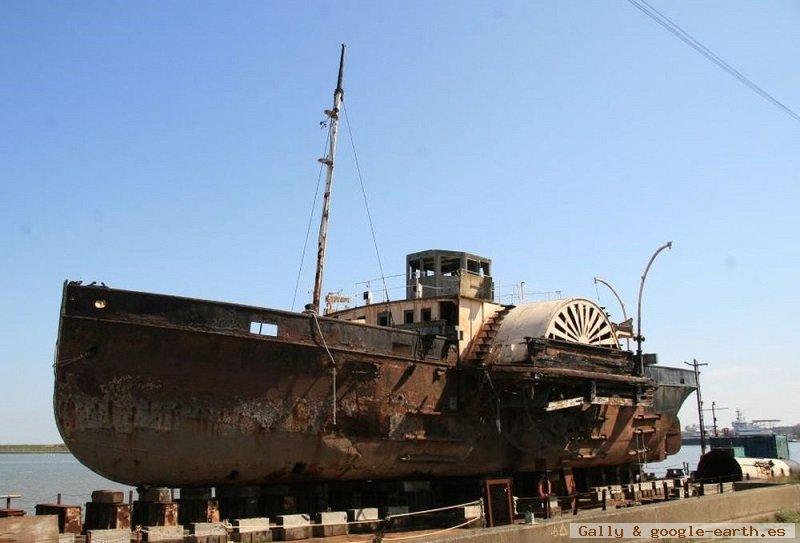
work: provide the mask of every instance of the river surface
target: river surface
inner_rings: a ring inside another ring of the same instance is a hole
[[[70,454],[0,454],[0,494],[21,494],[23,498],[13,501],[11,505],[32,512],[36,503],[55,502],[57,493],[62,493],[62,502],[82,505],[89,500],[92,490],[104,489],[125,491],[126,496],[131,487],[110,481],[96,474],[81,464]],[[678,454],[671,456],[663,462],[648,464],[645,470],[662,476],[668,468],[681,468],[684,462],[688,463],[691,470],[695,470],[700,456],[700,445],[682,446]],[[789,443],[791,459],[800,460],[800,442]]]
[[[688,462],[690,470],[695,470],[701,454],[701,450],[700,445],[684,445],[676,455],[670,456],[663,462],[655,463],[649,463],[644,471],[663,476],[668,468],[681,468],[684,462]],[[800,462],[800,442],[789,442],[789,455],[791,459]]]
[[[62,492],[62,503],[82,505],[89,500],[92,490],[123,490],[126,496],[131,487],[110,481],[93,472],[84,466],[71,454],[0,454],[0,494],[20,494],[23,498],[12,501],[12,506],[32,512],[36,503],[55,503],[57,494]],[[0,507],[6,507],[4,501]]]

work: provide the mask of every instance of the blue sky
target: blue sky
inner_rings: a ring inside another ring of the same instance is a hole
[[[467,250],[494,258],[494,275],[505,285],[524,280],[529,288],[597,297],[592,277],[599,274],[618,286],[632,311],[639,276],[652,250],[668,239],[676,243],[654,266],[645,292],[645,346],[672,365],[694,357],[711,364],[704,374],[704,397],[756,417],[799,422],[800,357],[794,347],[798,300],[800,124],[745,88],[625,2],[334,2],[95,2],[4,2],[0,8],[0,184],[1,274],[0,307],[0,442],[59,442],[52,414],[52,362],[62,282],[66,279],[99,280],[115,287],[289,308],[325,135],[318,124],[332,97],[339,43],[348,43],[345,96],[386,272],[402,273],[405,253],[432,247]],[[662,2],[652,3],[724,59],[794,109],[800,108],[800,6],[793,2]],[[379,275],[347,137],[341,140],[332,213],[326,290],[352,291],[354,282]],[[314,269],[307,265],[302,275],[300,299],[308,300]],[[617,312],[610,294],[600,290],[600,302]],[[683,422],[697,420],[690,401]]]

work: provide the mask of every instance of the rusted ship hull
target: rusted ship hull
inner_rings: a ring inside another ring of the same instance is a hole
[[[67,446],[81,462],[107,478],[132,485],[195,486],[477,475],[560,468],[566,462],[575,467],[604,467],[660,459],[680,446],[676,411],[692,389],[691,383],[659,388],[648,376],[598,375],[591,380],[603,386],[652,394],[650,400],[595,403],[550,412],[541,407],[541,393],[582,388],[591,372],[544,366],[521,368],[520,375],[509,381],[512,368],[465,367],[459,363],[457,351],[447,338],[296,313],[74,284],[67,284],[64,291],[55,368],[55,409],[57,424]],[[259,323],[275,333],[260,334]]]

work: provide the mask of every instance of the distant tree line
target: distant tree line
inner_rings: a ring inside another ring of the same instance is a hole
[[[795,437],[800,439],[800,424],[796,424],[791,426],[778,426],[774,427],[775,433],[779,434],[783,434]]]
[[[0,454],[11,454],[34,453],[68,453],[69,451],[64,444],[0,444]]]

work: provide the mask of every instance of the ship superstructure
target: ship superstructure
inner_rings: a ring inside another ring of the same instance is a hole
[[[749,421],[745,419],[741,410],[736,409],[736,418],[731,422],[733,436],[748,436],[771,435],[775,435],[774,426],[781,420],[777,419],[757,419]]]

